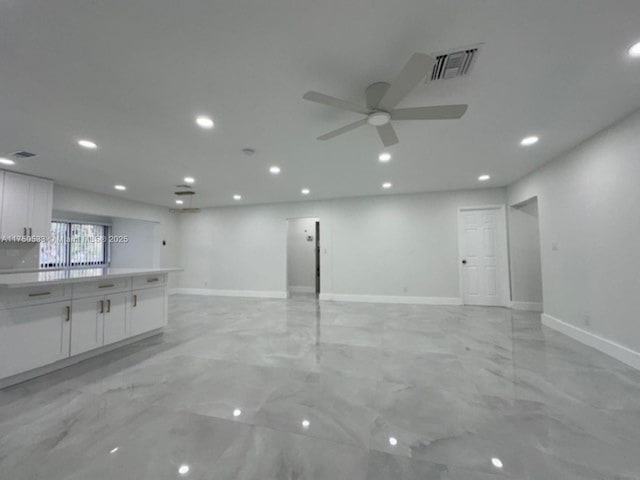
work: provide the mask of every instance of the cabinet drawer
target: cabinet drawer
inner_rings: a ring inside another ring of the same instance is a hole
[[[133,278],[133,289],[149,288],[152,287],[163,286],[166,282],[166,274],[149,274],[151,275],[138,276]]]
[[[16,288],[0,288],[0,309],[23,305],[49,303],[66,299],[70,296],[71,290],[69,285],[46,285],[45,286]]]
[[[129,290],[131,287],[131,278],[117,278],[115,279],[106,279],[98,281],[86,282],[74,284],[73,289],[73,297],[78,298],[103,294],[106,295],[112,292],[120,292]]]

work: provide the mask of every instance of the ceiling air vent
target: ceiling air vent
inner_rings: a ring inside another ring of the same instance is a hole
[[[15,158],[31,158],[36,156],[36,154],[30,152],[24,151],[19,151],[14,153],[11,155]]]
[[[448,79],[467,75],[470,71],[474,64],[479,52],[479,47],[475,46],[469,48],[436,55],[436,64],[434,65],[430,79],[431,81],[443,79]]]

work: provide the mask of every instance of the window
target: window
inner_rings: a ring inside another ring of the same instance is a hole
[[[77,267],[103,265],[107,265],[109,248],[108,239],[108,226],[103,225],[54,221],[51,225],[50,237],[47,241],[40,244],[40,268]]]

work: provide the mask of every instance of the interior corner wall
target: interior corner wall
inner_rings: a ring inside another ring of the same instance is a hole
[[[537,197],[517,205],[511,205],[508,210],[509,220],[509,240],[512,300],[514,304],[529,305],[528,309],[541,310],[543,300],[539,226]]]
[[[640,251],[638,247],[640,236],[640,136],[640,111],[599,134],[559,159],[548,164],[507,188],[509,205],[537,196],[539,209],[544,306],[546,322],[602,350],[606,350],[640,369],[640,329],[637,296],[640,291]]]
[[[254,292],[287,293],[287,218],[314,217],[320,220],[321,293],[326,296],[345,296],[375,299],[384,297],[460,301],[457,208],[467,206],[505,205],[505,188],[466,191],[377,196],[297,203],[211,208],[195,213],[182,215],[180,219],[180,262],[184,269],[179,281],[179,287],[188,291],[205,290],[235,292]]]

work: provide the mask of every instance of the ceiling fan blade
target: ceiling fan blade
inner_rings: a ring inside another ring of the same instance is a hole
[[[348,132],[366,124],[367,124],[367,118],[360,120],[347,125],[340,128],[327,133],[317,138],[319,140],[327,140]]]
[[[391,84],[391,86],[383,97],[378,106],[379,109],[389,112],[424,78],[434,66],[435,61],[430,55],[419,53],[414,53],[399,75]]]
[[[398,109],[391,111],[391,120],[427,120],[450,119],[457,119],[462,117],[465,113],[469,105],[461,104],[459,105],[453,105],[431,106],[410,108]]]
[[[310,91],[304,94],[303,99],[317,103],[334,107],[344,110],[350,111],[367,115],[371,112],[366,108],[356,104],[330,96],[313,91]]]
[[[399,143],[399,140],[394,129],[390,123],[380,126],[376,127],[381,140],[384,146],[388,147]]]

